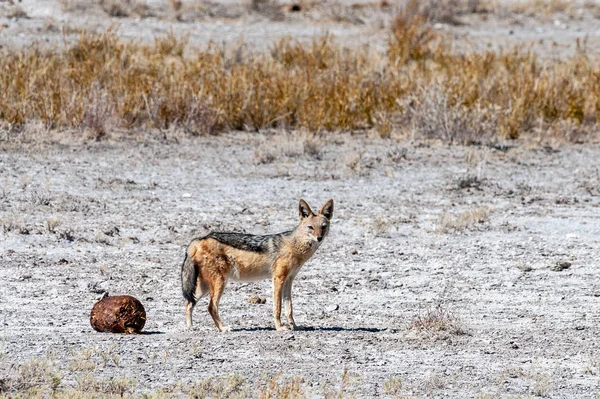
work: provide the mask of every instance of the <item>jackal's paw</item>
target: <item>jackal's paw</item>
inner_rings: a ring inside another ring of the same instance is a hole
[[[222,332],[229,332],[231,331],[231,327],[229,326],[222,326],[220,330]]]
[[[276,326],[276,330],[279,331],[287,331],[291,329],[284,325],[280,325],[282,326]]]

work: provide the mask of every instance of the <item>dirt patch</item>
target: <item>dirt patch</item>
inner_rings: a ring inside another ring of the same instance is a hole
[[[272,138],[247,134],[230,134],[217,138],[201,138],[176,144],[119,142],[70,145],[5,145],[0,154],[0,377],[6,389],[32,389],[32,382],[50,390],[87,389],[114,394],[163,391],[191,394],[201,389],[237,389],[246,386],[305,392],[308,396],[337,392],[364,398],[387,394],[456,397],[495,395],[546,395],[554,397],[588,397],[598,391],[599,304],[596,254],[600,238],[598,172],[592,161],[600,156],[598,148],[574,145],[545,150],[518,145],[505,151],[486,147],[430,146],[344,135],[323,136],[317,158],[302,150],[279,154],[269,163],[255,161],[255,151],[283,145]],[[229,283],[222,300],[221,317],[235,330],[227,335],[217,332],[201,300],[195,314],[195,329],[185,332],[179,273],[185,249],[190,240],[213,229],[265,233],[282,231],[296,224],[298,198],[317,204],[334,197],[337,205],[329,237],[297,277],[294,291],[296,320],[304,331],[279,333],[273,329],[270,282]],[[97,333],[89,326],[89,311],[105,290],[112,295],[129,294],[141,300],[147,312],[146,334],[131,336]],[[486,222],[439,232],[440,215],[461,215],[482,207],[486,209]],[[460,329],[444,327],[440,334],[413,326],[420,316],[423,326],[447,326],[460,319]],[[483,184],[458,188],[457,182],[475,173]],[[247,302],[254,294],[267,299],[264,307]],[[572,266],[557,273],[551,267],[566,259]],[[44,358],[54,366],[30,363]]]

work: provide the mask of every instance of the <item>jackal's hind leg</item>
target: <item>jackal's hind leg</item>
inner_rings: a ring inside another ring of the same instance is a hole
[[[224,326],[219,317],[218,310],[219,303],[225,287],[225,279],[218,279],[210,283],[210,300],[208,308],[208,311],[216,325],[218,329],[222,332],[231,331],[231,328],[227,326]]]
[[[186,327],[187,329],[191,329],[192,325],[192,314],[195,304],[187,300],[185,302],[185,311],[186,323]]]

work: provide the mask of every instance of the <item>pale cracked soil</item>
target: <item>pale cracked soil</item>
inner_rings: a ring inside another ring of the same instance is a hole
[[[75,386],[83,371],[74,361],[89,353],[97,379],[113,376],[135,379],[137,394],[217,376],[242,376],[252,383],[274,377],[302,377],[307,394],[321,396],[326,387],[338,388],[345,368],[349,375],[343,392],[354,397],[374,397],[401,380],[400,395],[455,397],[536,395],[561,398],[596,397],[600,391],[600,285],[598,276],[600,241],[600,176],[596,162],[600,155],[599,147],[572,145],[554,148],[519,146],[504,148],[422,145],[334,134],[318,139],[319,154],[303,149],[303,140],[280,134],[266,137],[240,133],[173,143],[128,141],[88,144],[3,145],[0,155],[0,341],[2,372],[37,358],[52,357],[62,372],[62,387]],[[221,316],[235,331],[219,334],[206,310],[206,298],[197,306],[193,331],[185,331],[179,272],[188,241],[213,229],[265,233],[282,231],[297,224],[297,202],[302,196],[315,208],[331,197],[336,201],[330,236],[298,275],[293,291],[296,320],[305,330],[279,333],[273,329],[270,281],[229,284],[221,304]],[[139,297],[147,311],[146,335],[97,334],[89,325],[89,310],[102,291]],[[417,330],[412,323],[435,305],[448,312],[461,331]],[[268,299],[265,305],[247,303],[255,294]]]

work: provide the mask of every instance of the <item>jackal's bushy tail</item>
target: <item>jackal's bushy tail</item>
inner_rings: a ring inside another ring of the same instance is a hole
[[[194,264],[193,257],[189,255],[186,249],[186,254],[182,266],[181,275],[182,287],[182,291],[184,298],[192,304],[195,304],[196,300],[194,294],[196,290],[197,278],[197,270]]]

